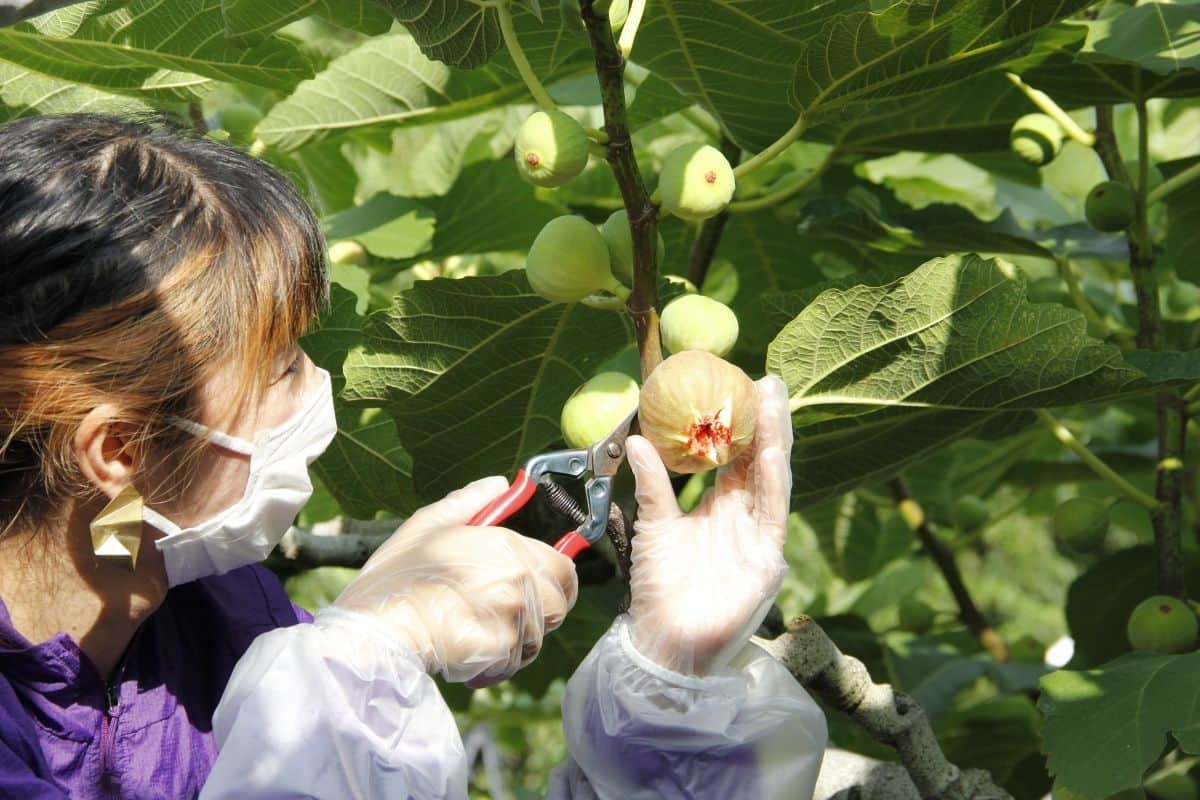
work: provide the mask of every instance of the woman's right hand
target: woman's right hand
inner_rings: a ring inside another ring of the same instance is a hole
[[[503,528],[466,526],[468,519],[508,488],[504,477],[495,476],[475,482],[416,512],[380,547],[335,602],[335,607],[369,616],[380,633],[400,641],[424,661],[427,671],[440,673],[448,680],[477,688],[505,680],[539,654],[544,634],[557,628],[577,598],[578,586],[573,561],[543,543]]]

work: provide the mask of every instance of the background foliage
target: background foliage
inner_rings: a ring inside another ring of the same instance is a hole
[[[923,702],[952,761],[986,768],[1017,798],[1043,797],[1053,782],[1086,797],[1104,797],[1159,773],[1192,771],[1200,746],[1195,656],[1130,655],[1123,624],[1131,608],[1156,589],[1151,515],[1055,437],[1038,410],[1047,409],[1135,490],[1154,494],[1158,429],[1153,390],[1185,394],[1200,378],[1200,183],[1188,184],[1149,209],[1150,290],[1161,305],[1158,341],[1133,348],[1143,320],[1125,239],[1083,225],[1083,197],[1106,173],[1094,150],[1069,139],[1057,159],[1039,171],[1007,150],[1011,123],[1035,108],[1006,72],[1047,93],[1087,129],[1097,125],[1095,106],[1114,106],[1112,131],[1124,162],[1138,158],[1140,118],[1148,160],[1168,179],[1200,159],[1200,3],[1068,0],[804,0],[650,0],[627,67],[627,101],[638,161],[652,185],[663,156],[679,143],[703,139],[748,156],[771,144],[804,116],[804,134],[777,158],[741,180],[725,231],[700,288],[738,312],[743,332],[732,358],[752,375],[780,373],[791,389],[796,428],[794,508],[782,612],[816,615],[840,647]],[[510,473],[530,455],[559,444],[558,409],[576,386],[600,368],[639,373],[632,326],[624,313],[542,301],[520,271],[525,250],[546,221],[569,210],[599,222],[622,203],[610,168],[598,157],[577,181],[552,192],[522,183],[510,159],[513,133],[533,107],[489,7],[466,0],[195,0],[89,0],[0,29],[0,121],[42,113],[170,111],[202,132],[247,149],[287,172],[322,216],[330,242],[355,241],[367,251],[363,263],[335,264],[333,306],[305,346],[336,377],[340,434],[315,468],[320,490],[303,519],[398,517],[482,474]],[[464,725],[490,724],[512,796],[538,797],[549,767],[565,755],[556,720],[563,682],[616,612],[622,589],[607,559],[581,562],[582,600],[535,664],[496,690],[446,690]],[[574,3],[528,0],[513,7],[516,36],[554,100],[587,126],[602,127],[593,57]],[[1076,553],[1054,537],[1048,519],[1060,502],[1077,494],[1111,500],[1111,529],[1096,551]],[[985,645],[930,555],[948,552],[978,610],[1003,641],[1007,659]],[[1181,526],[1189,586],[1199,586],[1196,468],[1184,460]],[[351,572],[319,570],[290,579],[293,595],[313,606],[329,601]],[[695,226],[665,217],[666,274],[687,275]],[[891,479],[900,474],[925,511],[934,539],[916,538],[897,510]],[[891,755],[831,711],[831,735],[839,746],[886,758]],[[916,631],[899,626],[898,602],[915,596],[937,612],[932,628]],[[956,525],[955,500],[978,495],[989,509],[982,526]],[[1046,663],[1047,648],[1069,634],[1074,652]],[[705,478],[679,482],[683,500],[694,502]],[[525,520],[530,535],[545,535],[545,520]]]

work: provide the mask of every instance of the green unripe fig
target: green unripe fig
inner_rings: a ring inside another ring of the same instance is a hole
[[[732,310],[717,300],[698,294],[687,294],[673,300],[665,307],[660,320],[660,331],[663,344],[671,354],[692,350],[702,350],[722,358],[731,351],[736,343],[739,331],[738,319]]]
[[[951,517],[956,527],[965,532],[970,532],[978,529],[990,518],[990,509],[984,500],[974,494],[966,494],[956,500],[951,511]]]
[[[639,405],[639,388],[637,382],[626,374],[617,372],[601,372],[580,386],[565,403],[561,412],[560,425],[564,440],[571,448],[587,448],[602,440],[631,412]]]
[[[265,115],[257,107],[247,103],[234,103],[220,111],[220,127],[228,131],[233,139],[240,142],[251,142],[254,138],[253,131]]]
[[[627,212],[622,209],[611,214],[600,229],[609,249],[611,268],[615,277],[627,286],[633,286],[633,271],[632,234],[629,226]],[[656,264],[661,268],[665,259],[665,245],[661,235],[657,233]]]
[[[366,266],[370,260],[364,248],[357,242],[352,240],[342,240],[329,245],[328,254],[329,261],[334,264],[357,266]]]
[[[609,9],[608,14],[610,25],[614,32],[619,32],[624,25],[628,16],[630,5],[629,0],[613,0]]]
[[[1145,781],[1145,788],[1155,800],[1197,800],[1197,787],[1192,778],[1186,774],[1179,772],[1169,772]]]
[[[534,112],[522,125],[515,138],[515,157],[519,172],[527,180],[535,185],[551,188],[561,186],[578,176],[587,165],[589,150],[589,140],[582,126],[567,114],[556,110]]]
[[[1020,117],[1014,124],[1010,131],[1010,147],[1021,159],[1034,166],[1044,166],[1054,159],[1061,149],[1064,135],[1059,123],[1047,115],[1039,113],[1032,113]]]
[[[1043,664],[1045,660],[1046,647],[1042,642],[1027,633],[1008,644],[1008,652],[1010,660],[1014,662],[1021,663]]]
[[[1109,511],[1108,504],[1096,498],[1080,496],[1071,498],[1057,506],[1052,516],[1052,529],[1057,539],[1070,550],[1080,553],[1092,552],[1101,546],[1107,534],[1109,523]]]
[[[709,145],[691,143],[675,148],[664,160],[660,175],[659,190],[662,207],[684,220],[701,221],[716,215],[728,206],[735,188],[735,179],[729,162],[720,151]]]
[[[1168,289],[1166,299],[1169,310],[1178,315],[1185,315],[1200,306],[1200,288],[1192,283],[1176,279]]]
[[[1167,595],[1155,595],[1144,600],[1135,607],[1127,622],[1127,638],[1135,650],[1166,654],[1187,652],[1193,649],[1198,631],[1198,623],[1195,613],[1186,602]]]
[[[901,599],[898,607],[899,623],[902,628],[914,633],[923,634],[929,631],[933,626],[936,616],[934,609],[921,600],[910,595]]]
[[[598,230],[588,220],[572,215],[565,215],[553,219],[543,227],[529,249],[525,266],[528,279],[535,292],[551,302],[574,302],[602,290],[621,290],[620,285],[610,271],[607,245]]]
[[[1092,227],[1103,232],[1117,232],[1128,228],[1133,222],[1135,210],[1135,199],[1132,190],[1125,184],[1114,181],[1105,181],[1092,188],[1085,201],[1085,218]]]

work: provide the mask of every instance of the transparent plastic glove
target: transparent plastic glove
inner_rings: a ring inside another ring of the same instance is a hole
[[[572,561],[543,543],[498,527],[468,527],[465,522],[508,487],[504,477],[491,477],[473,483],[416,513],[382,545],[337,599],[335,607],[372,617],[380,633],[400,641],[422,660],[427,670],[476,688],[502,681],[530,662],[540,650],[544,634],[557,628],[577,598],[577,578]]]
[[[663,667],[684,674],[704,675],[725,665],[746,643],[768,611],[780,585],[785,566],[781,550],[786,536],[791,484],[790,461],[792,435],[786,385],[777,377],[769,376],[757,382],[760,406],[755,440],[742,455],[719,470],[713,489],[686,515],[679,509],[666,469],[652,445],[643,437],[630,437],[627,443],[628,459],[636,479],[636,497],[639,508],[632,548],[630,634],[635,649]]]

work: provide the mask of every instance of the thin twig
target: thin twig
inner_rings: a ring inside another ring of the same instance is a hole
[[[1200,162],[1187,168],[1166,180],[1147,194],[1146,201],[1147,207],[1152,206],[1179,189],[1195,181],[1200,180]]]
[[[1085,130],[1072,118],[1051,98],[1047,94],[1028,85],[1016,74],[1010,72],[1005,75],[1016,86],[1044,113],[1054,119],[1068,136],[1086,147],[1094,147],[1097,139],[1092,133]]]
[[[1045,409],[1035,409],[1036,415],[1058,441],[1074,453],[1098,476],[1112,485],[1130,499],[1152,512],[1156,511],[1160,504],[1158,500],[1134,486],[1110,467],[1084,444],[1078,440],[1070,430]]]
[[[792,126],[772,144],[749,159],[741,163],[734,171],[735,178],[740,179],[777,157],[801,136],[806,128],[806,118],[800,114]]]
[[[646,7],[646,0],[631,0],[624,28],[622,29],[617,46],[624,57],[628,57],[632,51],[635,41]]]
[[[986,616],[976,605],[967,588],[952,551],[941,540],[933,530],[922,508],[912,496],[904,481],[898,477],[889,481],[889,487],[900,512],[905,521],[918,537],[940,570],[959,608],[960,619],[977,637],[983,647],[998,661],[1007,660],[1008,656],[1006,646]]]

